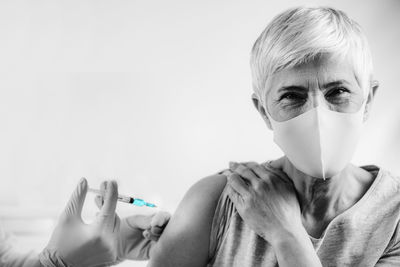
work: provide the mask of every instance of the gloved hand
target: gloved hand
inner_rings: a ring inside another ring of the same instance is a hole
[[[132,260],[149,260],[150,251],[161,235],[164,229],[168,223],[171,216],[170,213],[163,211],[159,211],[159,212],[148,215],[137,214],[122,219],[120,225],[120,230],[118,233],[118,247],[117,256],[119,260],[129,259]],[[104,202],[103,196],[96,196],[95,201],[96,205],[101,209]],[[103,182],[100,187],[101,192],[106,190],[106,182]]]
[[[42,265],[46,267],[65,266],[93,267],[108,266],[119,263],[117,249],[120,226],[120,220],[115,214],[118,192],[117,185],[115,181],[108,182],[104,200],[104,204],[92,224],[85,224],[82,220],[81,213],[88,187],[86,179],[82,178],[71,197],[64,211],[61,215],[57,225],[46,248],[40,253],[39,258]]]

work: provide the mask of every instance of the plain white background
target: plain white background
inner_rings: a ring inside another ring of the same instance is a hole
[[[0,219],[7,230],[14,232],[21,250],[32,249],[40,251],[47,242],[56,218],[63,208],[80,177],[87,177],[91,186],[96,188],[103,179],[117,179],[120,193],[141,197],[172,213],[188,188],[199,179],[228,167],[228,161],[263,161],[278,157],[282,154],[272,140],[272,135],[253,106],[250,96],[252,92],[249,62],[250,49],[258,36],[273,16],[287,8],[299,5],[298,1],[53,1],[0,1],[0,10]],[[329,5],[343,10],[362,25],[369,39],[374,60],[375,76],[381,83],[370,119],[354,159],[355,164],[376,164],[400,175],[400,116],[398,72],[400,32],[399,1],[315,1],[302,1],[306,5]],[[153,209],[132,207],[125,204],[118,204],[117,211],[122,216],[135,213],[151,213]],[[88,195],[83,217],[89,222],[96,211],[92,195]],[[120,266],[145,266],[145,262],[129,262]]]

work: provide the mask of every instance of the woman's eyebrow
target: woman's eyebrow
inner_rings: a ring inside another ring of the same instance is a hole
[[[325,84],[324,83],[323,88],[327,88],[335,86],[343,85],[344,84],[348,84],[348,82],[347,81],[342,79],[342,80],[333,81]]]
[[[289,86],[284,86],[280,88],[279,88],[277,92],[280,93],[291,91],[295,91],[303,93],[304,91],[308,91],[308,89],[307,88],[302,86],[291,85]]]

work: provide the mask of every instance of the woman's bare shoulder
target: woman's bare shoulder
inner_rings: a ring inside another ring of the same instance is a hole
[[[182,199],[164,231],[150,255],[149,266],[155,267],[162,266],[182,266],[200,267],[207,266],[211,226],[216,206],[219,198],[227,182],[226,176],[222,174],[212,174],[197,181],[190,187]]]
[[[202,192],[206,192],[208,193],[210,197],[218,199],[227,182],[227,178],[226,175],[220,174],[213,174],[199,180],[195,183],[192,186],[189,190],[190,192],[190,190],[195,191],[192,193],[196,193],[196,191]]]

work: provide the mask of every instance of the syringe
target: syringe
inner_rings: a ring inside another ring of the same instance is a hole
[[[119,201],[132,204],[137,206],[141,206],[156,207],[156,205],[146,202],[144,200],[127,196],[121,195],[119,193],[118,197],[118,201]],[[96,189],[89,188],[88,191],[104,197],[104,192],[100,190]]]

